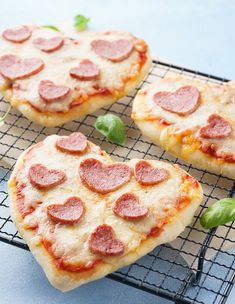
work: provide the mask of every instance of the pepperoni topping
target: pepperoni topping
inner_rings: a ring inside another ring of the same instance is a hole
[[[120,197],[118,198],[113,207],[113,212],[117,215],[125,219],[130,220],[137,220],[146,217],[148,210],[145,206],[140,205],[139,200],[137,196],[131,193],[125,193]]]
[[[49,103],[63,99],[70,93],[70,89],[68,87],[61,85],[55,85],[52,81],[46,80],[40,82],[38,90],[40,97],[45,101]]]
[[[62,37],[58,36],[48,39],[42,38],[38,38],[33,41],[35,47],[36,47],[42,51],[47,52],[51,52],[55,51],[59,49],[63,46],[64,42],[64,40]]]
[[[229,123],[222,117],[216,114],[211,114],[213,115],[210,115],[207,121],[208,123],[206,126],[200,129],[200,137],[208,139],[222,139],[227,137],[231,134],[232,130],[232,129]]]
[[[111,41],[99,39],[91,42],[91,47],[94,52],[98,55],[106,59],[110,60],[114,62],[118,62],[122,61],[128,57],[131,53],[133,49],[134,45],[133,41],[131,40],[126,39],[122,39]]]
[[[62,150],[60,151],[67,152],[73,154],[80,154],[84,152],[86,150],[87,146],[87,140],[85,136],[81,133],[77,132],[76,133],[72,133],[71,135],[64,137],[60,138],[56,141],[56,145],[57,149]]]
[[[14,29],[6,29],[2,34],[2,35],[6,40],[17,43],[21,43],[25,41],[30,38],[32,33],[30,29],[26,26],[24,26]]]
[[[113,191],[119,188],[125,184],[130,180],[131,176],[131,170],[126,164],[120,163],[109,164],[111,165],[101,163],[99,160],[93,158],[89,158],[84,160],[80,164],[80,175],[81,179],[86,186],[93,191],[103,194]]]
[[[71,76],[80,80],[94,80],[99,78],[100,73],[99,68],[96,64],[91,61],[87,59],[84,59],[84,60],[80,62],[79,66],[71,69],[70,72],[70,74]]]
[[[78,223],[81,219],[84,213],[84,204],[82,200],[78,197],[73,196],[75,197],[72,197],[68,198],[64,204],[53,204],[48,206],[47,211],[48,216],[55,222],[58,223],[69,224]]]
[[[190,86],[185,86],[172,93],[170,92],[157,92],[154,96],[154,102],[162,108],[167,111],[178,114],[179,115],[187,115],[192,113],[199,107],[200,103],[200,93],[196,87]]]
[[[124,246],[123,242],[117,239],[113,230],[112,227],[106,224],[105,224],[98,226],[95,230],[91,235],[88,242],[89,246],[89,248],[92,253],[99,254],[106,256],[119,256],[123,254],[124,252]]]
[[[0,73],[6,78],[12,81],[14,80],[26,78],[30,76],[38,73],[43,69],[44,65],[43,61],[41,59],[37,58],[30,58],[22,59],[16,56],[12,55],[5,55],[1,57],[0,58]]]
[[[66,176],[62,171],[54,169],[46,169],[48,168],[41,164],[35,164],[30,167],[28,175],[31,184],[35,187],[40,190],[47,190],[53,188],[58,185],[62,183],[66,180]]]
[[[146,186],[151,185],[155,185],[166,180],[169,176],[169,174],[167,170],[160,168],[154,168],[149,162],[142,160],[138,162],[135,167],[135,176],[139,184]]]

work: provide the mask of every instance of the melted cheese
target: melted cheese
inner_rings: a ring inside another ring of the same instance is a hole
[[[165,181],[155,186],[144,187],[139,185],[133,175],[130,181],[117,190],[103,195],[93,192],[84,186],[79,177],[79,163],[85,158],[92,157],[106,163],[112,162],[110,158],[106,155],[100,154],[101,150],[96,146],[89,142],[89,150],[83,155],[79,156],[75,156],[60,152],[55,147],[55,142],[59,137],[53,134],[44,140],[43,145],[36,147],[26,156],[24,164],[17,173],[16,180],[20,183],[25,183],[26,187],[23,190],[26,207],[37,206],[35,211],[25,217],[23,221],[25,228],[38,224],[38,234],[42,239],[47,240],[53,243],[53,251],[56,257],[63,257],[63,260],[70,263],[80,263],[85,264],[96,259],[96,256],[89,251],[88,244],[88,238],[98,225],[105,223],[112,226],[118,239],[119,239],[125,244],[125,253],[131,252],[137,248],[142,240],[144,240],[153,227],[161,224],[161,220],[176,210],[177,206],[177,198],[182,194],[183,190],[182,176],[184,172],[176,167],[166,163],[157,161],[150,161],[155,167],[164,168],[169,171],[170,177]],[[74,195],[79,197],[85,202],[85,215],[81,222],[73,225],[55,224],[53,225],[47,216],[47,206],[51,204],[63,204],[67,198]],[[51,169],[58,169],[63,171],[67,177],[66,181],[53,189],[46,191],[40,191],[33,187],[28,179],[28,172],[31,165],[36,163],[40,163]],[[135,221],[131,221],[125,220],[115,215],[112,210],[113,203],[125,192],[131,192],[135,194],[139,197],[140,203],[147,207],[149,211],[147,217],[141,220]],[[138,160],[131,160],[128,164],[133,170]],[[194,189],[187,190],[187,194],[193,196]],[[112,259],[108,257],[103,259],[110,263]],[[35,238],[35,242],[40,240]]]
[[[139,94],[144,94],[144,103],[140,105],[137,101],[134,103],[133,110],[134,114],[133,116],[135,120],[148,120],[148,117],[160,119],[163,119],[172,124],[166,127],[161,131],[160,140],[164,148],[172,149],[176,142],[182,144],[182,149],[181,153],[185,155],[178,155],[184,158],[190,157],[190,154],[195,151],[200,147],[200,142],[209,145],[213,144],[216,148],[218,154],[221,155],[235,154],[235,104],[233,101],[233,96],[235,96],[235,82],[231,82],[220,85],[203,82],[199,80],[192,80],[183,76],[174,74],[159,80],[140,91]],[[156,93],[162,91],[173,92],[186,85],[191,85],[197,87],[200,92],[200,105],[196,111],[188,115],[182,116],[165,110],[156,104],[153,97]],[[208,117],[213,114],[218,114],[228,121],[232,127],[233,133],[228,138],[222,139],[205,139],[199,138],[199,129],[207,124]]]
[[[123,38],[132,40],[135,42],[139,41],[128,33],[113,32],[111,33],[91,33],[89,32],[84,35],[79,36],[80,38],[76,41],[66,37],[61,33],[47,28],[31,27],[32,31],[32,36],[25,43],[13,43],[8,41],[1,37],[0,40],[0,56],[11,54],[24,58],[41,58],[45,64],[44,69],[40,72],[25,79],[14,81],[11,99],[14,106],[23,102],[29,102],[36,108],[42,111],[56,112],[57,111],[68,111],[70,105],[74,99],[77,99],[97,92],[94,86],[101,88],[108,88],[114,95],[123,90],[126,78],[132,78],[139,74],[139,67],[140,60],[139,53],[135,47],[128,58],[118,63],[114,63],[99,56],[91,50],[90,43],[96,39],[104,39],[110,41]],[[38,85],[41,80],[51,80],[57,85],[64,85],[70,88],[72,92],[68,97],[63,100],[47,103],[40,98],[38,92]],[[83,81],[72,78],[69,73],[70,69],[78,66],[83,59],[89,59],[99,66],[101,73],[99,80]],[[50,53],[44,52],[34,47],[33,40],[40,37],[47,38],[51,38],[56,36],[60,36],[64,37],[64,46],[58,50]],[[8,83],[1,77],[0,80],[0,85],[3,89]]]

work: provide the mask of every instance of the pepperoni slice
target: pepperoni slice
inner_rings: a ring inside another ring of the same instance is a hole
[[[38,90],[40,97],[45,101],[49,103],[50,102],[52,102],[60,100],[65,98],[70,93],[70,89],[68,87],[60,85],[55,85],[52,81],[46,80],[40,82]]]
[[[120,197],[118,198],[113,207],[113,212],[117,215],[125,219],[130,220],[135,220],[142,219],[147,216],[148,210],[145,206],[140,205],[139,200],[137,196],[131,193],[125,193]]]
[[[94,52],[101,57],[110,60],[114,62],[119,62],[129,57],[129,56],[133,50],[134,46],[134,44],[132,40],[124,39],[122,39],[111,41],[99,39],[91,42],[91,47]]]
[[[53,204],[48,206],[47,209],[47,213],[50,218],[55,222],[58,223],[69,224],[78,223],[81,219],[83,217],[84,211],[84,204],[82,200],[78,197],[72,196],[74,197],[69,197],[64,204]]]
[[[73,154],[80,154],[84,152],[86,150],[87,146],[87,139],[82,133],[76,132],[77,133],[72,133],[71,135],[64,137],[60,138],[56,141],[56,145],[57,149],[62,150],[60,151],[67,152]]]
[[[91,235],[88,242],[89,248],[92,253],[99,254],[106,256],[119,256],[123,254],[124,252],[124,246],[123,242],[117,239],[112,227],[106,224],[105,224],[98,226],[95,230]]]
[[[49,39],[43,38],[38,38],[33,41],[35,47],[36,47],[42,51],[47,52],[51,52],[55,51],[59,49],[63,46],[64,42],[64,40],[63,38],[59,36],[56,36]]]
[[[210,115],[207,121],[208,123],[206,126],[200,129],[200,137],[208,139],[220,139],[228,137],[231,133],[232,132],[232,128],[228,122],[222,117],[216,114],[211,114],[213,115]]]
[[[62,183],[66,180],[66,175],[62,171],[54,169],[46,169],[48,168],[41,164],[35,164],[30,167],[28,175],[31,184],[35,187],[40,190],[47,190],[53,188],[58,185]]]
[[[0,73],[6,78],[12,81],[15,80],[19,79],[23,79],[38,73],[43,69],[44,65],[43,61],[41,59],[37,58],[30,58],[22,59],[16,56],[12,55],[5,55],[0,57]]]
[[[89,158],[84,160],[80,164],[80,176],[83,183],[90,189],[99,193],[104,194],[115,190],[119,188],[125,184],[130,180],[131,176],[131,169],[126,164],[120,163],[116,163],[108,165],[109,164],[104,164],[98,160],[93,158]]]
[[[21,43],[29,39],[30,38],[32,33],[30,29],[26,26],[24,26],[14,29],[6,29],[2,34],[2,35],[6,40],[17,43]]]
[[[135,167],[135,176],[139,184],[146,186],[151,185],[155,185],[166,180],[169,176],[169,174],[167,170],[160,168],[154,168],[149,162],[142,160],[138,162]]]
[[[71,69],[70,72],[70,74],[71,76],[80,80],[91,80],[98,79],[100,74],[100,72],[98,66],[88,59],[84,59],[84,60],[80,62],[79,66]]]
[[[200,103],[200,93],[198,89],[196,87],[192,86],[185,86],[172,93],[170,92],[157,92],[154,96],[153,98],[155,103],[165,110],[180,115],[187,115],[193,113],[199,107]]]

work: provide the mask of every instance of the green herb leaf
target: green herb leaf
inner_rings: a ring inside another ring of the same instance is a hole
[[[101,133],[105,136],[113,143],[120,144],[118,145],[122,145],[124,144],[126,140],[125,127],[123,122],[118,116],[111,114],[106,114],[106,115],[98,117],[95,124],[95,128]]]
[[[203,214],[201,218],[200,217],[200,222],[203,227],[207,229],[210,229],[224,224],[235,220],[235,199],[233,198],[225,198],[218,201],[208,208]]]
[[[56,27],[52,25],[45,25],[41,27],[47,28],[60,32],[60,30]]]
[[[87,28],[87,24],[90,20],[91,19],[84,16],[79,14],[80,15],[76,15],[74,18],[74,28],[75,26],[76,30],[81,31],[86,29]]]
[[[9,106],[5,114],[1,117],[0,118],[0,127],[4,125],[4,121],[8,115],[11,109],[11,106]]]

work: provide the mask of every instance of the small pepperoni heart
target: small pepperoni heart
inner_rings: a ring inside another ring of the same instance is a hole
[[[142,160],[138,162],[135,167],[135,176],[139,184],[147,186],[150,185],[155,185],[166,180],[169,176],[169,174],[167,170],[160,168],[154,168],[149,162]]]
[[[200,137],[208,139],[222,139],[227,137],[231,134],[232,130],[232,129],[229,123],[222,117],[216,114],[211,114],[213,115],[210,115],[207,121],[208,123],[206,126],[200,129]]]
[[[137,196],[131,193],[126,193],[117,199],[112,209],[115,214],[125,219],[130,220],[135,220],[142,219],[147,216],[148,210],[146,207],[141,205]]]
[[[66,175],[62,171],[54,169],[46,169],[48,168],[41,164],[35,164],[30,167],[28,175],[29,177],[30,183],[35,187],[40,190],[47,190],[53,188],[58,185],[62,184],[66,179]]]
[[[122,61],[128,57],[131,53],[133,51],[134,45],[133,41],[131,40],[126,39],[122,39],[111,41],[99,39],[91,42],[91,47],[94,52],[101,57],[110,60],[114,62],[118,62]]]
[[[38,73],[43,69],[44,65],[43,61],[41,59],[37,58],[30,58],[22,59],[16,56],[12,55],[5,55],[1,57],[0,58],[0,73],[6,78],[12,81],[15,80],[19,79],[23,79]]]
[[[47,209],[47,213],[50,218],[55,222],[58,223],[69,224],[78,223],[81,219],[83,217],[84,211],[84,204],[82,200],[78,197],[73,196],[75,197],[72,197],[68,198],[64,204],[53,204],[48,206]]]
[[[62,37],[58,36],[47,39],[45,38],[38,38],[33,41],[35,47],[36,47],[42,51],[47,52],[51,52],[55,51],[59,49],[63,46],[64,42],[64,40]]]
[[[200,93],[196,87],[190,86],[185,86],[172,93],[170,92],[157,92],[154,96],[153,98],[155,103],[165,110],[180,115],[187,115],[193,113],[199,107],[200,103]]]
[[[87,139],[82,133],[76,132],[68,136],[60,138],[56,141],[56,147],[63,152],[67,152],[73,154],[80,154],[84,152],[86,150],[87,146]]]
[[[94,80],[99,78],[100,72],[98,66],[91,61],[87,59],[81,61],[78,67],[75,67],[70,70],[70,74],[71,76],[80,80]]]
[[[88,244],[89,244],[89,248],[92,253],[99,254],[106,256],[119,256],[123,254],[124,252],[124,246],[123,242],[117,239],[113,229],[112,228],[112,227],[106,224],[105,224],[98,226],[95,230],[90,236]]]
[[[70,94],[70,90],[68,87],[61,85],[55,85],[52,81],[46,80],[40,82],[38,90],[40,97],[45,101],[50,103],[56,101],[61,100],[68,96],[69,92]]]
[[[3,33],[2,35],[6,40],[17,43],[21,43],[29,39],[30,38],[32,33],[30,29],[26,26],[24,26],[14,29],[6,29]]]
[[[90,189],[99,193],[104,194],[115,190],[119,188],[125,184],[130,180],[131,176],[131,170],[126,164],[120,163],[109,164],[105,164],[96,159],[92,158],[84,159],[80,164],[80,168],[79,172],[82,182]]]

